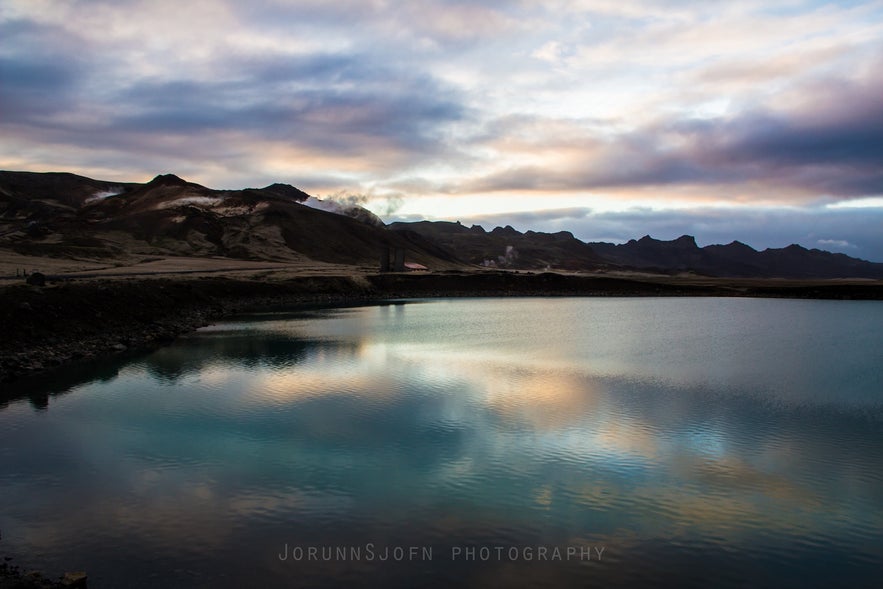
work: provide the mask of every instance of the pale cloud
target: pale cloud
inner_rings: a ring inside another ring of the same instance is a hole
[[[554,64],[559,63],[565,56],[565,50],[558,41],[549,41],[533,52],[531,56],[537,59]]]
[[[820,239],[816,242],[822,247],[827,249],[834,248],[840,250],[857,249],[857,246],[845,240],[831,239]]]

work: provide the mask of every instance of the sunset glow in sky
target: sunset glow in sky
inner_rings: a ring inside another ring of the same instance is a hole
[[[285,181],[321,198],[336,194],[365,195],[367,206],[387,220],[443,219],[546,231],[570,230],[582,240],[622,241],[648,234],[664,240],[691,233],[701,245],[741,240],[758,249],[796,243],[883,262],[883,2],[614,0],[472,1],[315,0],[238,2],[231,0],[5,0],[0,8],[0,170],[71,171],[103,180],[144,181],[168,171],[213,188],[244,188]]]

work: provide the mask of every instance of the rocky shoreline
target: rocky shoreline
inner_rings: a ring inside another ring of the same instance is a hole
[[[12,564],[7,556],[0,565],[0,589],[87,589],[87,575],[83,572],[68,572],[56,579],[48,578],[38,571],[23,571],[16,565]]]
[[[176,337],[241,310],[271,304],[330,303],[360,296],[351,279],[306,280],[289,283],[269,283],[218,279],[201,280],[173,280],[159,279],[62,283],[45,287],[23,286],[8,287],[0,291],[0,318],[5,332],[0,345],[0,382],[10,382],[25,376],[75,362],[83,362],[137,350],[147,349],[173,341]]]
[[[0,288],[0,323],[4,331],[0,343],[0,382],[9,382],[67,364],[98,359],[159,346],[197,328],[242,311],[310,303],[329,304],[398,298],[476,296],[749,296],[852,299],[883,299],[883,283],[757,283],[726,281],[700,283],[674,280],[642,280],[597,276],[580,276],[549,273],[532,274],[488,273],[383,274],[364,276],[305,277],[276,281],[256,281],[222,278],[71,281],[39,286],[19,285]]]

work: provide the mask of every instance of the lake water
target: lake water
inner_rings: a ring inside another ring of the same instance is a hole
[[[883,571],[883,303],[709,298],[515,298],[438,300],[254,315],[205,328],[154,352],[97,369],[62,372],[50,382],[26,381],[16,387],[29,395],[0,409],[0,553],[53,574],[85,569],[91,587],[466,586],[875,586]]]

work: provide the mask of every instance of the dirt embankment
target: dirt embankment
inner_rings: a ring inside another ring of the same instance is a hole
[[[192,279],[107,280],[51,284],[45,287],[19,285],[0,288],[0,383],[61,365],[159,345],[187,332],[241,310],[312,302],[325,303],[407,297],[495,296],[771,296],[803,298],[850,298],[883,299],[883,283],[851,284],[833,283],[753,282],[632,279],[611,277],[494,272],[486,273],[389,274],[362,276],[313,276],[274,281],[254,281],[219,277]]]
[[[245,307],[262,303],[331,302],[340,298],[360,296],[357,284],[345,277],[328,277],[316,280],[311,278],[281,283],[267,283],[225,279],[171,280],[166,279],[80,282],[64,283],[43,287],[17,286],[0,289],[0,322],[2,333],[0,340],[0,382],[13,380],[21,376],[68,363],[161,344]]]

